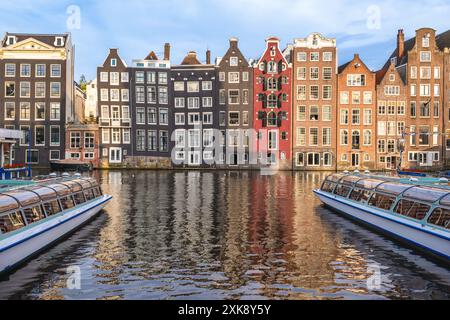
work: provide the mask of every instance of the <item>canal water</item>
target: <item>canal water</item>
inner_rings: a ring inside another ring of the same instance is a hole
[[[327,173],[301,173],[281,172],[274,175],[263,175],[259,172],[237,172],[213,171],[195,172],[173,171],[101,171],[93,173],[101,182],[104,191],[115,197],[101,215],[63,242],[42,254],[11,275],[0,283],[0,299],[450,299],[450,270],[394,242],[325,209],[314,196],[312,190],[318,186]]]

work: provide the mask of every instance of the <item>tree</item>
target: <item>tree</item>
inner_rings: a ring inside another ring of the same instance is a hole
[[[86,92],[87,82],[86,77],[82,74],[80,77],[79,84],[80,88],[85,92]]]

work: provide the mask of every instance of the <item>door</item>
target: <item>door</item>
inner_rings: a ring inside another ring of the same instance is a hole
[[[234,153],[230,155],[230,164],[231,166],[235,166],[238,165],[238,154]]]
[[[191,151],[190,153],[189,151],[189,155],[188,164],[191,165],[200,165],[200,152],[198,151]]]
[[[112,106],[112,126],[120,126],[120,115],[119,106]]]
[[[122,149],[120,148],[110,148],[109,158],[109,162],[112,163],[121,163],[122,161]]]
[[[356,153],[354,153],[351,158],[352,162],[352,166],[355,167],[359,167],[360,161],[359,157],[360,155]]]

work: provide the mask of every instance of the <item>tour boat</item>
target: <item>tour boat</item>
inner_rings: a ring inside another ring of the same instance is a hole
[[[71,177],[48,179],[43,181],[31,182],[25,186],[0,189],[0,274],[8,272],[56,242],[91,219],[111,200],[111,196],[104,194],[96,180],[91,178]]]
[[[375,178],[370,176],[337,173],[327,177],[319,190],[313,190],[317,197],[328,207],[336,211],[407,243],[422,251],[439,258],[447,263],[450,263],[450,188],[442,186],[421,185],[416,183],[406,183],[380,177]]]

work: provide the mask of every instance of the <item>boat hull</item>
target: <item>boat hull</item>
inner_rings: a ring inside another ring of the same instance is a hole
[[[407,221],[402,221],[396,217],[389,217],[386,213],[370,208],[364,207],[355,203],[350,203],[338,197],[316,190],[315,193],[324,204],[334,210],[349,217],[365,224],[399,240],[417,248],[423,252],[438,258],[446,263],[450,263],[450,239],[443,234],[435,233],[427,226],[423,226],[418,223],[413,224]]]
[[[105,195],[84,205],[71,210],[59,216],[44,222],[13,236],[0,240],[0,274],[9,273],[23,263],[58,241],[62,238],[68,235],[97,215],[111,199],[112,197],[108,195]]]

